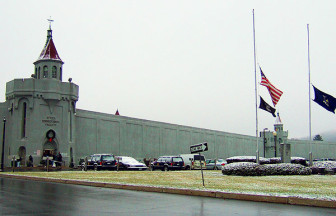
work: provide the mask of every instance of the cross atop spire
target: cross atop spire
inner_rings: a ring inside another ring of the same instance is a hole
[[[51,37],[52,39],[52,34],[51,23],[55,21],[51,19],[51,17],[48,19],[47,19],[49,23],[49,28],[47,32],[47,43],[49,39],[50,40]]]
[[[51,23],[55,21],[51,19],[51,15],[49,19],[47,19],[49,23],[49,30],[51,30]]]

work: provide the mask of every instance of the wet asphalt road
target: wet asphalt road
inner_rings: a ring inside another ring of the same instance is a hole
[[[189,196],[158,193],[132,191],[63,184],[13,179],[0,177],[0,215],[93,215],[97,216],[104,215],[177,215],[195,216],[202,215],[206,216],[215,215],[246,215],[250,216],[259,215],[271,216],[293,215],[297,216],[336,215],[336,209],[310,207],[241,201]]]

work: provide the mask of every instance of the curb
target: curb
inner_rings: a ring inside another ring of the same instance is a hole
[[[0,177],[28,180],[50,182],[68,184],[109,188],[118,189],[134,190],[138,191],[151,192],[165,193],[195,196],[209,197],[223,199],[229,199],[249,201],[260,202],[274,203],[283,204],[298,205],[307,206],[329,208],[336,208],[336,201],[305,198],[296,197],[290,196],[279,196],[281,197],[266,195],[245,194],[224,192],[214,191],[206,191],[190,189],[169,188],[165,188],[146,186],[142,186],[122,184],[108,183],[95,182],[91,182],[76,180],[56,179],[36,177],[26,176],[22,176],[7,174],[0,173]]]

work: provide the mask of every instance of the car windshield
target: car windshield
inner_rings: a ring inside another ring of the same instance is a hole
[[[92,159],[94,161],[96,161],[100,159],[100,156],[93,156]]]
[[[203,160],[204,162],[205,159],[203,155],[199,156],[201,155],[194,155],[194,160]]]
[[[165,158],[160,158],[156,161],[161,162],[165,161]]]
[[[173,162],[182,162],[184,160],[182,158],[176,157],[177,158],[173,158]]]
[[[109,161],[114,160],[114,156],[112,155],[103,155],[102,158],[102,160],[107,161]]]
[[[122,157],[121,160],[122,162],[135,163],[139,163],[137,160],[131,157]]]

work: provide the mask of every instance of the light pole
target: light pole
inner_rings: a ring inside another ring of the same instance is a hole
[[[4,153],[5,137],[5,129],[6,123],[6,119],[4,116],[3,121],[3,137],[2,146],[2,150],[1,165],[1,170],[3,173],[4,169]]]
[[[274,157],[277,157],[277,144],[276,146],[277,140],[277,132],[275,131],[273,132],[274,140]]]
[[[266,145],[265,147],[266,143],[265,134],[265,130],[268,130],[268,128],[264,128],[263,131],[263,144],[264,156],[266,159]]]

